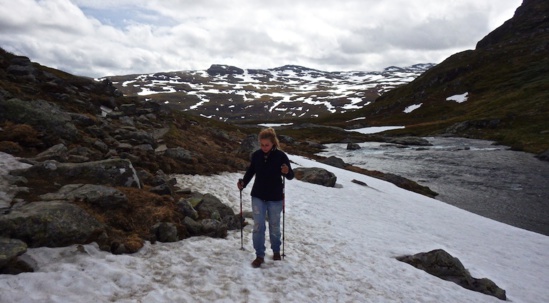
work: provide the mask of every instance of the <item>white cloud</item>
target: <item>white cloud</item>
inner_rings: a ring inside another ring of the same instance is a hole
[[[408,65],[425,62],[437,63],[458,51],[474,48],[476,42],[509,18],[520,4],[520,0],[490,0],[484,1],[466,0],[457,2],[433,1],[416,2],[399,0],[377,1],[278,1],[274,2],[245,0],[233,1],[208,0],[204,1],[155,1],[27,0],[16,1],[0,0],[0,45],[8,51],[28,56],[34,61],[78,74],[93,76],[173,70],[204,69],[215,63],[235,65],[244,68],[269,68],[291,63],[324,70],[380,70],[389,65]]]

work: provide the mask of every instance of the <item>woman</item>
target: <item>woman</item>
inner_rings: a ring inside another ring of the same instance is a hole
[[[287,155],[279,149],[279,141],[273,128],[263,129],[259,134],[260,149],[256,151],[252,154],[250,164],[242,180],[237,183],[239,190],[245,188],[255,174],[255,180],[251,191],[253,216],[254,223],[253,232],[253,243],[256,254],[256,259],[251,263],[254,268],[260,267],[264,263],[265,251],[265,247],[266,217],[268,217],[269,225],[269,233],[271,248],[273,251],[273,260],[281,260],[280,250],[281,240],[281,232],[280,225],[281,213],[283,209],[283,177],[290,180],[295,178]]]

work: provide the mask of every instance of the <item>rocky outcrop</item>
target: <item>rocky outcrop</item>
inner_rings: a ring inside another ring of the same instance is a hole
[[[486,278],[478,279],[471,276],[459,259],[454,257],[442,249],[438,249],[429,252],[406,256],[397,257],[397,260],[407,263],[430,274],[445,280],[453,282],[467,289],[479,292],[496,297],[502,300],[506,300],[506,292],[495,284],[494,282]]]
[[[50,102],[42,100],[35,100],[25,101],[15,98],[5,100],[0,100],[0,121],[7,119],[16,123],[23,123],[31,125],[35,129],[40,131],[46,136],[48,141],[54,142],[58,142],[59,138],[66,140],[72,141],[76,140],[79,133],[76,127],[72,122],[72,118],[70,114],[64,111],[58,106]]]
[[[293,169],[296,179],[303,181],[328,187],[334,187],[338,178],[333,173],[326,170],[322,168],[313,167],[309,168],[298,167],[298,168]]]
[[[109,185],[116,186],[137,187],[141,186],[139,179],[131,162],[126,159],[109,159],[105,160],[81,163],[62,163],[52,160],[38,163],[27,169],[19,171],[14,171],[13,174],[22,176],[28,178],[46,178],[55,181],[60,184],[80,183]]]
[[[62,187],[58,192],[45,194],[39,197],[44,201],[59,201],[63,200],[69,202],[82,201],[91,205],[97,206],[104,209],[114,209],[127,206],[128,199],[124,193],[114,188],[106,186],[93,184],[70,184]]]
[[[101,233],[104,226],[82,209],[76,205],[62,201],[52,201],[50,202],[33,202],[11,210],[8,214],[0,216],[0,236],[24,241],[30,247],[38,247],[42,246],[53,247],[68,246],[66,245],[87,243],[93,240],[93,236]]]

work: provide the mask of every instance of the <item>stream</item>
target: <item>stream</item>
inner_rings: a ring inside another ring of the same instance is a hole
[[[396,174],[415,181],[422,185],[427,186],[439,194],[436,199],[485,217],[534,232],[549,235],[549,162],[540,160],[528,153],[509,150],[507,146],[495,145],[490,141],[459,138],[450,138],[431,137],[426,138],[433,146],[404,146],[375,142],[360,143],[361,150],[346,150],[347,144],[327,144],[325,150],[318,154],[326,157],[333,156],[343,159],[346,163],[367,169]]]

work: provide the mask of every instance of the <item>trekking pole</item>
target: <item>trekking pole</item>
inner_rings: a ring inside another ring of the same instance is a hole
[[[243,222],[244,224],[243,217],[242,199],[242,189],[240,189],[240,213],[241,237],[241,250],[245,250],[243,246]],[[242,184],[243,180],[241,179],[239,179],[239,183]]]
[[[282,238],[282,259],[284,259],[285,255],[284,251],[285,237],[285,232],[284,234],[285,228],[284,229],[285,225],[285,176],[283,176],[283,182],[282,180],[283,190],[283,210],[282,208],[283,219]]]

